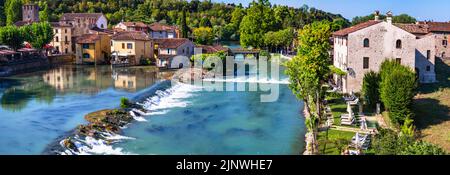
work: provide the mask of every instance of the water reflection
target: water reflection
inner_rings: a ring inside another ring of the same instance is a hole
[[[23,75],[15,77],[0,79],[0,95],[1,107],[6,110],[16,112],[25,108],[30,100],[34,99],[41,103],[51,104],[56,95],[81,94],[94,95],[110,88],[121,91],[132,92],[136,92],[151,86],[163,75],[154,67],[112,68],[108,66],[87,67],[85,66],[62,66],[46,71]]]

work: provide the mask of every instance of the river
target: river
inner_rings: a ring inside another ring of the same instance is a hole
[[[296,100],[286,84],[280,83],[279,98],[275,102],[265,103],[260,102],[259,97],[266,91],[222,92],[210,92],[191,85],[179,85],[170,89],[171,93],[160,99],[165,103],[159,103],[154,113],[144,121],[132,122],[121,134],[133,139],[127,139],[113,145],[112,148],[126,154],[300,154],[304,147],[304,119],[300,115],[302,103]],[[56,139],[81,124],[87,123],[82,116],[94,111],[111,108],[117,108],[121,97],[133,98],[144,98],[158,95],[145,93],[156,86],[160,86],[160,81],[167,76],[165,72],[159,72],[153,67],[140,67],[112,69],[108,66],[87,67],[83,66],[64,66],[49,70],[0,79],[0,154],[41,154],[49,144],[54,143]],[[240,82],[248,85],[255,82]]]

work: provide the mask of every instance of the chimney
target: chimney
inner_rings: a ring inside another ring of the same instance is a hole
[[[380,11],[376,10],[374,13],[375,19],[373,20],[377,21],[381,20],[379,19],[380,17]]]
[[[389,12],[387,12],[386,22],[389,24],[392,24],[392,20],[393,14],[390,10]]]

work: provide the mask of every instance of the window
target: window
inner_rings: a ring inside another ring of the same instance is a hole
[[[364,57],[363,60],[363,69],[368,69],[369,67],[369,57]]]
[[[442,43],[443,46],[447,46],[448,42],[447,40],[443,40]]]
[[[431,51],[429,50],[427,50],[427,55],[426,56],[429,61],[431,55]]]
[[[88,53],[84,53],[83,56],[83,58],[88,59],[90,58],[90,55]]]
[[[396,47],[397,49],[401,49],[402,47],[402,41],[401,40],[397,40],[396,43]]]
[[[396,58],[396,62],[399,64],[401,64],[401,58]]]
[[[104,24],[101,24],[101,28],[104,29]]]
[[[185,49],[182,49],[182,53],[184,54],[185,53]]]
[[[67,29],[65,29],[65,33],[67,33]]]
[[[367,38],[365,40],[364,38],[364,43],[363,44],[365,48],[366,46],[366,48],[370,46],[369,39]]]
[[[170,49],[167,49],[167,54],[170,54]]]
[[[83,44],[82,48],[83,46],[83,49],[89,49],[89,44]]]
[[[429,66],[428,67],[427,65],[426,70],[428,73],[431,69],[431,67]]]
[[[122,43],[122,49],[125,49],[125,43]]]
[[[57,42],[59,42],[59,37],[56,37],[55,40]]]
[[[65,37],[65,41],[67,42],[68,41],[68,37],[66,35]]]
[[[65,52],[67,55],[68,51],[68,48],[65,48]]]
[[[133,49],[133,44],[131,43],[127,43],[127,49]]]
[[[58,33],[58,29],[55,29],[55,33]]]

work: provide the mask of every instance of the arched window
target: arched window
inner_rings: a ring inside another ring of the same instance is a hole
[[[397,49],[401,49],[402,47],[402,41],[401,40],[397,40],[396,43],[396,47]]]
[[[364,40],[363,46],[364,44],[364,47],[369,47],[370,45],[369,40],[370,39],[366,38]]]

